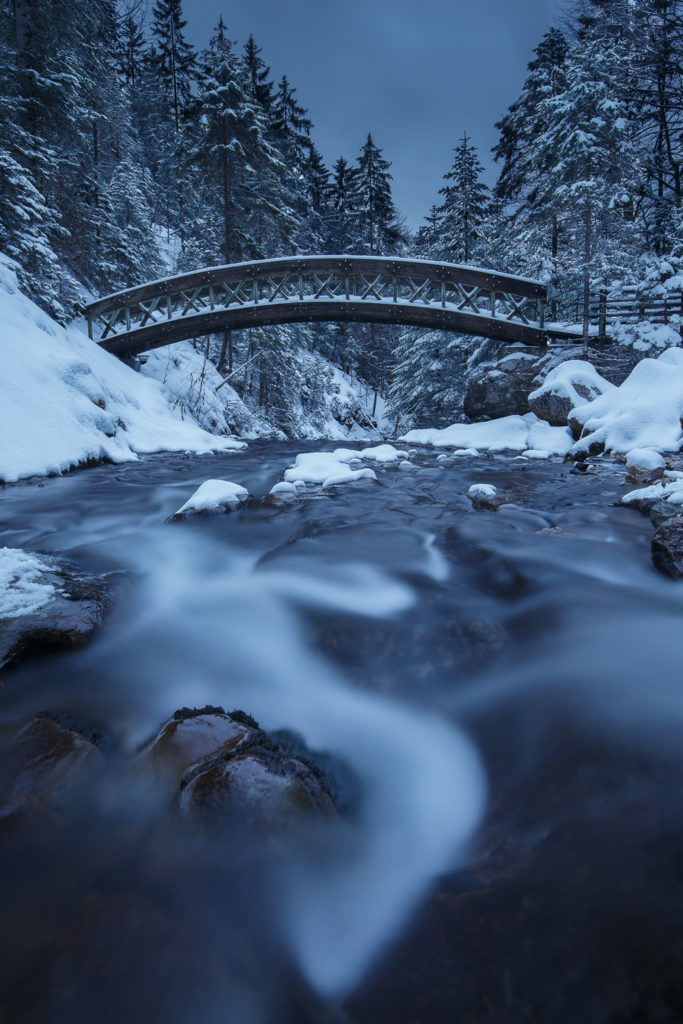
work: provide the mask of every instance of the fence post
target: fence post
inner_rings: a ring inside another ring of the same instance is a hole
[[[607,291],[604,289],[600,291],[599,298],[599,319],[598,328],[599,336],[603,338],[606,337],[607,317]]]

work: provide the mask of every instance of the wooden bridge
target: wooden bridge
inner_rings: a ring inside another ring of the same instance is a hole
[[[358,256],[297,256],[209,268],[139,286],[103,298],[85,307],[90,336],[112,353],[131,355],[165,345],[223,331],[279,324],[328,321],[397,324],[439,329],[544,347],[547,343],[544,315],[547,289],[539,282],[466,266],[398,258]]]

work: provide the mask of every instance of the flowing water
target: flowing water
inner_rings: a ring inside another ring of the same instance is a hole
[[[323,491],[310,487],[301,499],[277,508],[257,500],[235,513],[170,525],[165,521],[205,479],[219,477],[245,485],[257,499],[267,493],[303,445],[254,443],[242,454],[198,457],[168,454],[5,488],[0,494],[0,545],[58,554],[91,573],[114,573],[115,599],[105,626],[86,649],[29,660],[1,677],[0,727],[5,738],[38,711],[64,712],[95,723],[108,737],[101,762],[56,819],[31,823],[0,847],[0,907],[5,967],[0,985],[0,1021],[301,1022],[346,1019],[359,1022],[680,1020],[681,888],[683,873],[681,622],[683,587],[657,575],[649,563],[650,522],[616,503],[626,484],[623,468],[604,460],[581,473],[564,464],[496,455],[437,463],[435,452],[419,450],[412,470],[378,469],[378,480]],[[143,779],[137,752],[178,707],[210,704],[246,710],[267,730],[290,729],[334,765],[343,781],[340,819],[264,839],[234,830],[209,834],[182,827]],[[492,483],[509,498],[497,512],[473,510],[466,491],[475,482]]]

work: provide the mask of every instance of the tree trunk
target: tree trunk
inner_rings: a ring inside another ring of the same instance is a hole
[[[590,266],[592,242],[592,215],[591,204],[587,200],[584,215],[585,222],[584,243],[583,288],[583,333],[584,349],[586,349],[588,343],[590,324]]]

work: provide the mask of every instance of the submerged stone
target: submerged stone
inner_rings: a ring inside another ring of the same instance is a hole
[[[75,783],[82,773],[85,763],[98,756],[97,745],[101,739],[101,734],[63,716],[37,715],[22,728],[3,750],[0,765],[0,824],[10,821],[21,815],[47,810],[55,806],[69,783]]]

